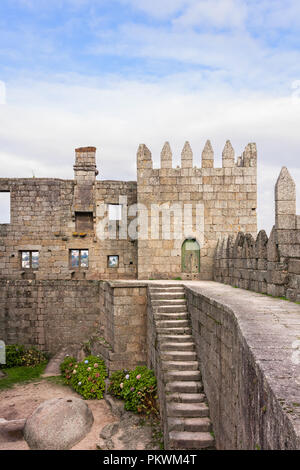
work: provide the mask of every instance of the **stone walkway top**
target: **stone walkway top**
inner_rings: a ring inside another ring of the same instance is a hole
[[[278,400],[282,405],[292,422],[298,436],[300,436],[300,305],[292,302],[213,282],[197,281],[184,283],[187,288],[197,292],[222,306],[224,310],[234,315],[239,329],[254,357],[258,368],[260,368]]]

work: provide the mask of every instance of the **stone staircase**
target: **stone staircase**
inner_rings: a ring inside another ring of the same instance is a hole
[[[169,449],[214,449],[214,439],[212,433],[212,424],[209,417],[209,410],[203,390],[197,357],[195,350],[195,344],[192,336],[184,289],[181,285],[160,286],[152,285],[149,288],[151,306],[157,337],[157,348],[161,370],[160,375],[163,380],[161,397],[164,401],[162,405],[165,409],[167,433],[167,445]]]

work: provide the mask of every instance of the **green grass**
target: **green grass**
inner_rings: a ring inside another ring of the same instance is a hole
[[[60,385],[63,386],[68,387],[70,386],[65,383],[63,376],[53,376],[49,377],[46,377],[42,379],[48,382],[52,383],[56,385]]]
[[[38,379],[43,372],[45,368],[47,363],[45,362],[33,367],[16,367],[5,369],[1,369],[6,375],[4,378],[0,379],[0,390],[1,390],[13,387],[16,384],[29,382]]]

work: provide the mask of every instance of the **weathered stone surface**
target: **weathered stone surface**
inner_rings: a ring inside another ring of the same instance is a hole
[[[300,330],[300,305],[228,286],[211,282],[196,281],[192,283],[186,283],[188,305],[192,320],[193,332],[196,342],[197,355],[200,361],[204,390],[207,397],[218,449],[300,449],[300,388],[299,342]]]
[[[83,400],[78,398],[71,397],[69,398],[56,398],[42,403],[32,414],[26,421],[24,432],[24,438],[31,449],[36,450],[60,450],[69,449],[84,438],[91,428],[93,423],[93,415],[87,404]]]

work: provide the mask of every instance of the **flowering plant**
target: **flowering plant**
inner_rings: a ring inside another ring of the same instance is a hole
[[[29,367],[34,366],[47,361],[46,355],[37,349],[38,348],[32,347],[28,348],[23,345],[15,344],[10,345],[6,345],[6,364],[1,365],[3,368],[7,368],[23,366]]]
[[[104,361],[98,359],[100,357],[93,356],[89,356],[84,360],[78,363],[74,357],[66,357],[60,366],[61,371],[66,383],[70,386],[85,399],[99,399],[103,398],[103,393],[105,389],[105,378],[107,377],[107,373]]]
[[[147,415],[158,415],[157,388],[157,383],[153,371],[144,366],[137,366],[133,371],[122,370],[114,372],[111,376],[108,391],[111,395],[125,400],[125,410],[132,411],[139,413],[144,413]]]

